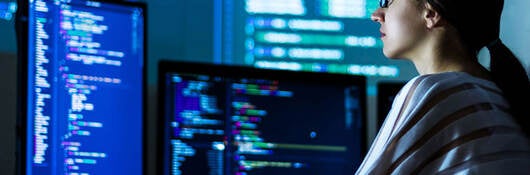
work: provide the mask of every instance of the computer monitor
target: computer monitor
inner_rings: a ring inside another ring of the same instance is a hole
[[[245,65],[263,68],[338,73],[358,75],[363,75],[367,77],[368,95],[372,97],[377,95],[375,89],[377,81],[405,81],[417,75],[414,66],[409,62],[389,59],[385,57],[382,51],[383,44],[381,40],[380,25],[371,19],[371,15],[379,6],[379,0],[239,0],[214,1],[213,33],[214,41],[213,47],[214,63]]]
[[[393,102],[395,98],[398,93],[407,82],[403,81],[387,81],[385,82],[378,82],[377,85],[377,126],[376,130],[379,130],[384,122],[392,106]]]
[[[349,175],[355,172],[365,154],[366,146],[366,113],[365,106],[366,96],[365,92],[366,81],[365,77],[352,75],[265,69],[241,66],[167,61],[159,62],[159,121],[160,137],[158,174],[175,175],[198,174],[245,175],[263,175],[267,174],[284,175]]]
[[[73,0],[35,0],[25,2],[24,6],[18,6],[27,14],[17,14],[17,35],[20,49],[19,76],[19,139],[20,147],[19,151],[18,171],[22,174],[54,175],[59,174],[71,175],[96,174],[119,174],[138,175],[143,174],[144,151],[145,79],[146,37],[146,4],[137,3]]]

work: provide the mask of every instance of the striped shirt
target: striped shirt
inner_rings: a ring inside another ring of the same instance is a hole
[[[530,174],[530,143],[511,116],[507,111],[509,107],[500,90],[493,82],[477,78],[462,72],[448,72],[436,74],[421,75],[414,78],[403,87],[394,100],[393,105],[388,115],[363,162],[355,174],[480,174]]]

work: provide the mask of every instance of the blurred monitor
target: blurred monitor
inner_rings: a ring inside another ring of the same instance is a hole
[[[145,94],[145,22],[146,4],[136,3],[72,0],[35,0],[21,3],[25,6],[19,6],[24,13],[17,17],[17,34],[19,45],[19,86],[19,129],[20,143],[18,168],[19,174],[38,175],[58,175],[120,174],[137,175],[143,174],[143,169]]]
[[[395,81],[391,82],[378,82],[377,85],[377,117],[377,131],[381,127],[389,112],[392,106],[394,100],[396,96],[401,89],[406,83],[407,82],[400,82]]]
[[[159,66],[159,121],[160,137],[158,174],[174,175],[199,174],[242,175],[352,175],[360,164],[365,154],[366,147],[366,100],[365,91],[366,81],[365,77],[352,75],[265,69],[261,69],[244,66],[222,65],[199,63],[160,61]]]
[[[262,68],[349,74],[367,76],[368,96],[376,96],[375,86],[378,81],[402,81],[410,79],[417,74],[411,62],[393,60],[386,58],[382,51],[383,44],[381,40],[380,25],[370,19],[371,15],[379,6],[379,1],[375,0],[224,0],[214,2],[214,63],[244,65]]]
[[[16,12],[17,8],[17,3],[15,2],[0,2],[0,19],[4,20],[9,21],[14,18],[14,13]]]

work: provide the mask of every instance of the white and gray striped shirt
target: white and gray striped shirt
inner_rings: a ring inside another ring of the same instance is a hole
[[[493,82],[477,78],[462,72],[447,72],[435,74],[421,75],[414,78],[403,87],[394,100],[393,106],[388,115],[363,162],[355,174],[483,174],[530,174],[530,144],[528,138],[524,136],[519,126],[507,112],[509,105],[502,95],[501,91]]]

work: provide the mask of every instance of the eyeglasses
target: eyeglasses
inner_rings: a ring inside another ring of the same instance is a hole
[[[393,1],[394,0],[380,0],[379,4],[381,8],[388,8],[389,6]]]

